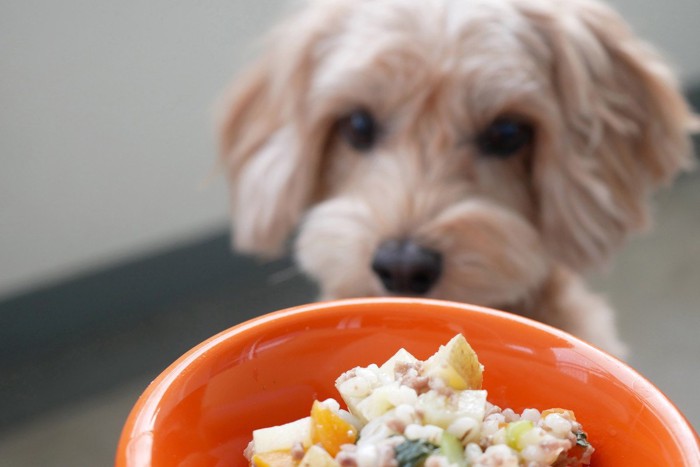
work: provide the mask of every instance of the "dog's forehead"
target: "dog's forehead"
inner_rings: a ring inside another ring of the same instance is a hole
[[[317,57],[312,88],[320,94],[337,92],[350,84],[364,93],[376,86],[376,93],[382,94],[388,83],[409,90],[411,81],[417,81],[429,73],[432,78],[442,75],[458,85],[460,80],[468,80],[471,89],[475,91],[482,87],[490,89],[489,93],[497,93],[499,88],[507,92],[530,89],[538,84],[540,69],[529,55],[525,37],[537,35],[533,28],[514,6],[512,0],[367,0],[356,2],[335,32],[316,45]]]
[[[427,49],[436,54],[461,48],[470,49],[477,53],[518,46],[520,33],[531,29],[528,22],[514,5],[513,0],[381,0],[371,1],[357,1],[348,10],[335,35],[329,39],[329,47],[339,49],[365,50],[367,54],[378,53],[385,49],[408,47]]]

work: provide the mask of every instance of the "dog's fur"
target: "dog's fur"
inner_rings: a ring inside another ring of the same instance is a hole
[[[425,295],[506,309],[559,327],[620,356],[626,352],[616,332],[613,313],[604,301],[587,290],[578,274],[603,264],[629,233],[647,225],[648,195],[691,163],[689,130],[694,119],[670,70],[652,49],[633,34],[623,20],[609,8],[593,0],[312,0],[273,33],[264,55],[236,80],[224,103],[220,129],[220,153],[230,181],[235,248],[269,257],[283,252],[288,239],[296,229],[295,254],[301,269],[319,282],[323,299],[388,295],[370,267],[375,249],[386,239],[407,238],[440,252],[444,260],[441,280]],[[473,141],[484,127],[501,115],[515,115],[532,123],[536,135],[529,149],[507,159],[485,157]],[[382,128],[381,140],[370,150],[359,154],[340,137],[337,123],[357,107],[370,110]]]

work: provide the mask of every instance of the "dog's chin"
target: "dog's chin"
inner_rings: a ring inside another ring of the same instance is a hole
[[[372,270],[371,266],[375,250],[384,240],[400,237],[407,238],[442,254],[442,269],[438,282],[423,297],[471,303],[479,305],[507,308],[525,302],[540,290],[553,268],[535,228],[526,220],[506,208],[484,200],[473,200],[456,203],[446,208],[433,218],[420,223],[411,221],[402,225],[419,225],[410,231],[400,231],[396,226],[376,221],[392,217],[377,215],[378,206],[358,198],[346,197],[329,200],[320,204],[309,213],[301,227],[295,246],[296,257],[301,269],[320,285],[322,299],[333,299],[372,296],[393,296],[398,295],[387,291]]]

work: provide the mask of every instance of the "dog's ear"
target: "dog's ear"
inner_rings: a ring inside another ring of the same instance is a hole
[[[656,188],[672,179],[677,172],[692,165],[691,130],[697,129],[697,120],[682,96],[672,72],[656,52],[634,34],[623,20],[609,7],[591,0],[568,0],[564,2],[515,1],[536,28],[540,50],[547,50],[545,61],[549,67],[556,106],[549,121],[542,125],[533,168],[534,184],[538,198],[541,228],[546,242],[555,257],[577,269],[601,265],[630,232],[646,226],[649,194]]]
[[[319,57],[318,44],[333,33],[333,24],[340,11],[332,6],[310,2],[309,6],[276,28],[268,38],[262,56],[236,79],[220,104],[219,133],[220,162],[228,176],[233,224],[233,244],[238,251],[272,257],[282,253],[287,239],[311,201],[317,181],[318,163],[323,139],[322,135],[314,135],[307,107],[310,80]]]

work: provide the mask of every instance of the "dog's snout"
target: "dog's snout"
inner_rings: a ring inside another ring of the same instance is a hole
[[[379,278],[388,292],[399,294],[422,295],[428,292],[438,280],[442,271],[442,257],[440,253],[421,246],[409,240],[390,240],[381,244],[375,253],[372,264],[372,268]]]

